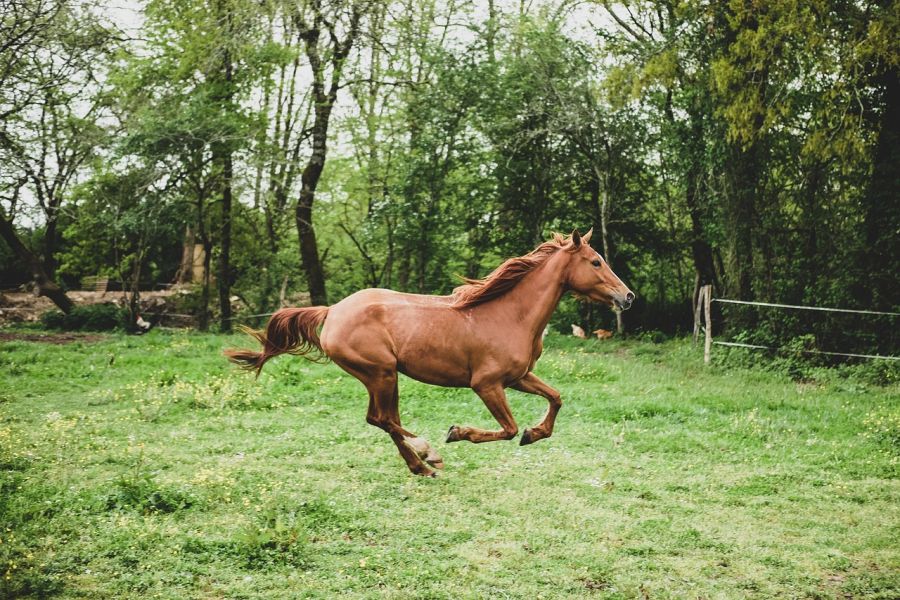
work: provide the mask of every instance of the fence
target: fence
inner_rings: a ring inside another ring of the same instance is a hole
[[[727,304],[750,305],[771,308],[783,308],[797,310],[860,314],[896,317],[900,317],[900,313],[824,307],[818,307],[746,301],[718,298],[712,298],[712,285],[705,285],[700,288],[694,311],[694,341],[697,342],[701,328],[701,317],[703,317],[705,334],[704,347],[704,363],[708,364],[711,359],[711,350],[713,345],[778,351],[779,348],[755,344],[750,344],[734,342],[714,341],[712,334],[712,319],[711,310],[712,302],[718,302]],[[874,354],[868,354],[814,350],[800,350],[805,354],[810,354],[886,360],[900,360],[900,357]]]

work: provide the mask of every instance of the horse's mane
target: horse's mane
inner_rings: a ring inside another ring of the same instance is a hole
[[[455,308],[466,308],[479,305],[494,299],[506,293],[511,289],[529,273],[545,262],[553,255],[568,244],[570,239],[558,233],[554,233],[550,240],[541,244],[531,252],[523,256],[508,259],[487,276],[482,279],[463,278],[465,284],[454,289],[452,296],[453,300],[451,305]]]

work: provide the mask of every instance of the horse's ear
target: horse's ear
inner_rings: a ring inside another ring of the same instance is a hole
[[[582,244],[582,238],[580,234],[576,228],[572,233],[571,238],[574,247],[579,248]]]
[[[590,228],[582,237],[582,242],[586,244],[588,244],[592,235],[593,228]]]

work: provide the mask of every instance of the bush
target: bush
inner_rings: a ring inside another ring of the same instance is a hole
[[[99,331],[108,331],[124,325],[127,319],[127,311],[112,304],[94,304],[74,307],[68,315],[58,310],[52,310],[44,313],[41,317],[41,321],[44,327],[50,329],[58,329],[70,331],[80,330]]]
[[[59,310],[51,310],[42,314],[40,318],[41,322],[46,329],[66,329],[65,322],[66,324],[67,315]]]
[[[125,324],[127,317],[127,312],[111,304],[101,304],[99,305],[91,305],[76,308],[70,316],[74,315],[77,319],[82,320],[80,324],[80,329],[91,330],[110,330]]]
[[[900,363],[887,360],[871,359],[862,361],[857,364],[847,366],[844,370],[843,375],[849,378],[854,378],[866,383],[882,386],[894,385],[900,383]]]
[[[773,344],[774,351],[751,350],[740,348],[716,349],[713,355],[713,360],[716,364],[729,367],[756,368],[786,375],[795,381],[832,381],[838,378],[851,380],[864,384],[883,386],[896,385],[900,380],[900,363],[888,360],[870,359],[859,359],[847,357],[822,355],[813,353],[818,347],[817,338],[812,334],[804,334],[790,339],[782,345]],[[759,336],[755,337],[751,332],[742,331],[735,334],[733,341],[744,343],[760,343]]]
[[[669,338],[664,332],[657,330],[650,330],[637,333],[637,337],[640,341],[653,343],[654,344],[661,344],[666,342]]]

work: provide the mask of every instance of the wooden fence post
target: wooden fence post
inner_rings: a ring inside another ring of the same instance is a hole
[[[712,289],[711,284],[704,286],[704,295],[703,295],[705,315],[705,335],[704,358],[704,363],[709,364],[711,356],[712,334],[711,301]]]
[[[695,282],[694,293],[692,297],[693,310],[694,314],[693,333],[693,343],[695,344],[699,341],[699,336],[701,316],[702,288],[699,285],[700,281],[698,273]]]

